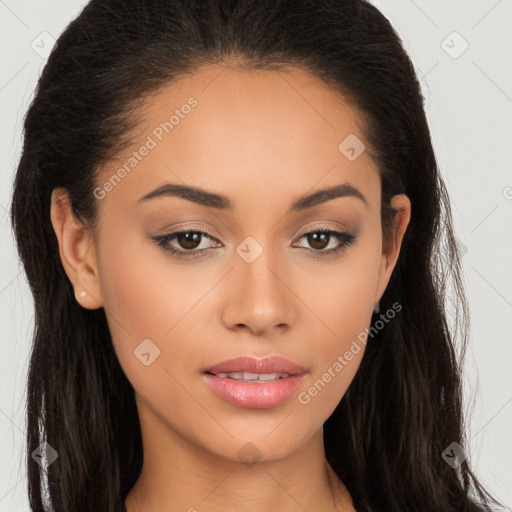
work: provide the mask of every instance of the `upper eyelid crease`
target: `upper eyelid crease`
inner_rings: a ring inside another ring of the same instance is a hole
[[[204,206],[223,210],[232,211],[235,209],[235,204],[229,197],[207,191],[198,187],[168,183],[161,186],[139,199],[136,204],[140,204],[155,198],[164,197],[178,197],[198,204]],[[289,209],[290,212],[298,212],[340,197],[354,197],[360,199],[368,209],[368,203],[365,197],[359,190],[348,183],[344,183],[322,189],[301,197],[292,203]]]

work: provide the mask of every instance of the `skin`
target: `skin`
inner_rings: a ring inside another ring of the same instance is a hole
[[[98,204],[100,216],[97,231],[82,228],[72,216],[65,190],[56,188],[52,196],[51,216],[63,265],[75,289],[76,299],[85,309],[104,307],[118,359],[134,388],[143,437],[144,463],[142,474],[126,500],[127,512],[182,511],[354,511],[349,493],[327,463],[324,452],[322,425],[339,403],[356,373],[365,350],[361,350],[308,404],[300,404],[295,395],[279,406],[267,409],[241,408],[226,402],[213,393],[201,378],[203,368],[236,356],[283,355],[309,369],[299,392],[309,389],[351,345],[358,335],[370,326],[372,310],[388,285],[410,217],[410,202],[406,195],[394,196],[396,235],[383,244],[380,214],[380,177],[367,151],[351,162],[337,147],[351,133],[364,142],[356,111],[304,69],[249,72],[211,66],[163,89],[148,100],[134,146],[102,168],[101,187],[159,125],[192,96],[199,102]],[[163,197],[136,204],[138,199],[166,182],[193,185],[228,196],[236,205],[232,212],[205,207],[180,198]],[[210,232],[216,240],[204,236],[196,246],[183,246],[176,237],[170,244],[180,250],[214,247],[199,258],[179,259],[165,252],[149,238],[190,226]],[[300,212],[288,212],[289,206],[302,195],[347,181],[365,196],[367,204],[355,197],[340,197]],[[311,256],[340,245],[336,238],[326,239],[323,246],[303,234],[324,226],[357,234],[357,240],[340,252],[315,258]],[[240,257],[235,248],[250,235],[264,248],[262,254],[251,264]],[[160,350],[160,356],[146,367],[133,352],[148,337]],[[253,466],[243,463],[237,454],[248,442],[257,447],[260,458]]]

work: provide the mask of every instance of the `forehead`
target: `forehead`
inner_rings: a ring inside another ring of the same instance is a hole
[[[132,147],[104,166],[100,185],[124,164],[123,180],[107,196],[109,202],[118,199],[133,206],[140,197],[154,188],[168,182],[194,185],[234,197],[249,190],[254,201],[259,202],[274,189],[293,198],[315,188],[346,182],[366,191],[365,195],[379,194],[376,168],[364,147],[364,135],[361,131],[359,113],[345,102],[342,96],[328,88],[318,79],[303,69],[297,68],[275,71],[244,71],[209,65],[199,69],[176,82],[161,88],[145,100],[139,125],[135,133]],[[354,159],[347,157],[346,148],[352,146],[361,154]]]

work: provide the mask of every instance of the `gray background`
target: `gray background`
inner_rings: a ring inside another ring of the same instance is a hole
[[[465,398],[470,414],[468,423],[469,455],[478,476],[507,505],[512,504],[512,428],[512,324],[512,7],[512,0],[374,0],[376,4],[391,21],[400,35],[421,79],[432,137],[440,168],[451,196],[456,232],[464,257],[465,284],[470,305],[472,330],[466,362]],[[28,511],[23,457],[25,384],[33,318],[31,297],[14,246],[8,215],[14,170],[20,154],[22,122],[38,77],[45,63],[45,51],[87,2],[75,0],[0,0],[0,143],[1,147],[0,176],[0,512]]]

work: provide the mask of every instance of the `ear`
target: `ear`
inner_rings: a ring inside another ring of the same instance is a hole
[[[392,207],[399,212],[395,214],[394,221],[394,231],[391,239],[383,242],[383,249],[376,293],[374,302],[379,301],[383,294],[389,282],[393,270],[397,262],[404,234],[410,221],[411,211],[411,204],[409,198],[404,194],[400,194],[393,197],[391,203]]]
[[[81,306],[87,309],[96,309],[102,306],[102,298],[96,256],[96,250],[91,231],[76,219],[71,209],[71,201],[66,189],[59,187],[52,190],[51,205],[51,221],[58,240],[60,258],[65,271],[74,288],[76,299]]]

